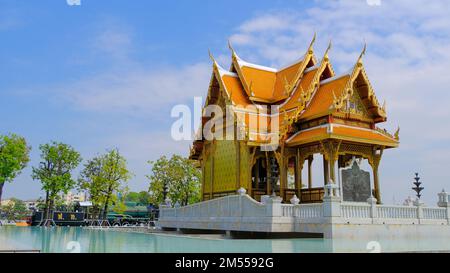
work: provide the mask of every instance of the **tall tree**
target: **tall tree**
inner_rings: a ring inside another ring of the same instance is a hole
[[[147,177],[150,179],[150,188],[149,186],[150,199],[153,204],[161,204],[164,200],[164,189],[167,189],[167,195],[173,202],[177,202],[181,205],[185,205],[197,202],[200,200],[200,180],[201,174],[200,172],[189,159],[174,154],[169,160],[164,156],[154,162],[150,161],[149,163],[152,164],[152,174]]]
[[[45,207],[45,211],[46,219],[49,219],[49,212],[53,207],[55,199],[61,192],[66,194],[75,186],[76,182],[72,177],[71,172],[81,163],[81,156],[76,150],[69,145],[57,142],[52,142],[48,144],[40,145],[41,155],[41,161],[38,167],[33,167],[32,174],[32,178],[35,180],[39,180],[42,184],[42,189],[46,192]]]
[[[80,189],[89,191],[90,196],[94,206],[99,209],[101,208],[103,212],[102,217],[105,219],[110,205],[118,201],[117,195],[114,193],[121,193],[126,186],[125,184],[132,176],[131,172],[127,169],[127,163],[125,158],[119,154],[118,150],[116,149],[107,152],[106,154],[95,157],[86,163],[79,179],[79,184]]]
[[[22,137],[14,134],[8,135],[0,135],[0,203],[2,199],[3,188],[6,182],[12,182],[21,172],[26,166],[29,161],[29,154],[31,147],[27,146],[26,140]]]
[[[130,202],[134,202],[145,206],[149,205],[149,201],[150,197],[149,193],[146,191],[142,191],[138,192],[130,192],[125,195],[125,201]]]
[[[5,215],[8,220],[21,220],[25,218],[29,213],[25,203],[21,200],[15,198],[11,198],[8,204],[2,206],[2,211]]]

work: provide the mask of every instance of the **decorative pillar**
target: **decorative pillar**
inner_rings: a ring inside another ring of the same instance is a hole
[[[323,162],[324,178],[324,185],[327,185],[329,181],[329,164],[327,159],[326,158],[325,153],[323,156]]]
[[[296,163],[295,168],[295,182],[296,192],[297,196],[301,197],[302,181],[302,171],[304,163],[303,159],[300,158],[300,156],[299,149],[297,149]]]
[[[256,188],[258,188],[260,183],[261,183],[260,172],[260,164],[259,159],[256,159],[255,166],[254,164],[255,168],[255,173],[256,171],[255,180],[255,184]]]
[[[335,166],[336,160],[333,159],[335,158],[330,158],[329,163],[330,165],[329,170],[330,174],[330,178],[333,182],[334,183],[338,182],[336,181],[335,172]]]
[[[269,156],[268,152],[265,152],[266,168],[266,193],[267,195],[271,195],[271,185],[269,180],[270,174],[270,167]]]
[[[236,161],[236,187],[238,190],[241,186],[240,180],[240,143],[235,137],[235,143]],[[251,194],[251,190],[249,190],[250,195]]]
[[[285,188],[287,188],[287,168],[288,166],[287,161],[285,157],[285,149],[284,144],[282,144],[280,154],[276,157],[278,162],[279,168],[280,189],[280,195],[283,200],[285,199]],[[275,155],[277,155],[276,153],[275,151]]]
[[[311,189],[312,187],[312,163],[314,158],[312,154],[310,157],[309,155],[308,162],[308,188]]]
[[[329,141],[325,143],[321,143],[322,145],[323,152],[324,156],[324,166],[327,162],[327,171],[328,175],[325,177],[327,178],[326,183],[327,184],[329,180],[333,181],[333,183],[336,183],[335,170],[335,164],[338,159],[339,155],[338,154],[341,142],[341,141],[335,142],[337,141]]]
[[[381,159],[383,153],[383,149],[374,149],[372,157],[373,157],[372,160],[369,160],[369,164],[371,165],[373,173],[374,187],[374,196],[377,200],[378,204],[381,204],[381,197],[379,183],[379,177],[378,170]]]

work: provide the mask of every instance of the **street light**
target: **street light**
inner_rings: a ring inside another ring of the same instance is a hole
[[[163,200],[165,203],[167,195],[168,191],[168,188],[167,183],[164,183],[163,188]]]
[[[270,181],[272,189],[272,196],[276,196],[275,190],[276,182],[278,179],[279,173],[279,169],[275,158],[271,156],[270,161]]]
[[[422,185],[420,184],[423,184],[418,180],[420,180],[420,176],[419,178],[418,173],[415,173],[415,177],[414,178],[415,182],[412,183],[416,186],[412,188],[417,194],[418,195],[416,195],[419,200],[421,196],[420,192],[425,188],[420,186]]]

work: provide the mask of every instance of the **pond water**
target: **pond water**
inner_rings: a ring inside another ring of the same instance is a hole
[[[361,242],[350,240],[342,242],[318,239],[236,239],[202,238],[195,236],[164,234],[151,234],[135,233],[107,230],[89,229],[78,227],[55,227],[51,228],[2,226],[0,230],[0,250],[39,250],[45,253],[60,253],[75,252],[98,253],[185,253],[211,252],[230,253],[237,252],[264,253],[347,252],[423,251],[442,250],[435,248],[436,244],[432,242],[419,242],[412,240],[405,242],[385,242],[367,241]]]

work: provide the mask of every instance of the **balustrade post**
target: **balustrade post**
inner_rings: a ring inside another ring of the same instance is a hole
[[[443,189],[441,193],[438,193],[438,199],[439,197],[438,205],[439,207],[443,207],[446,208],[446,212],[447,224],[449,224],[450,226],[450,197],[448,193]]]
[[[417,198],[414,202],[414,204],[417,208],[417,217],[419,220],[419,224],[420,224],[422,219],[424,218],[423,215],[423,211],[424,203],[420,201],[421,200]]]
[[[447,215],[446,213],[447,217],[447,224],[450,225],[450,205],[448,204],[446,208],[446,209]]]
[[[378,218],[377,203],[377,199],[374,197],[372,196],[368,198],[367,201],[371,206],[370,216],[372,219],[372,223],[375,218]]]
[[[278,217],[282,216],[282,198],[278,196],[272,196],[269,198],[267,198],[265,203],[266,209],[266,215],[270,217]]]
[[[339,195],[339,187],[331,181],[329,181],[331,182],[324,186],[325,193],[324,194],[322,206],[323,206],[323,216],[325,217],[329,217],[332,219],[337,217],[341,217],[341,199]]]

